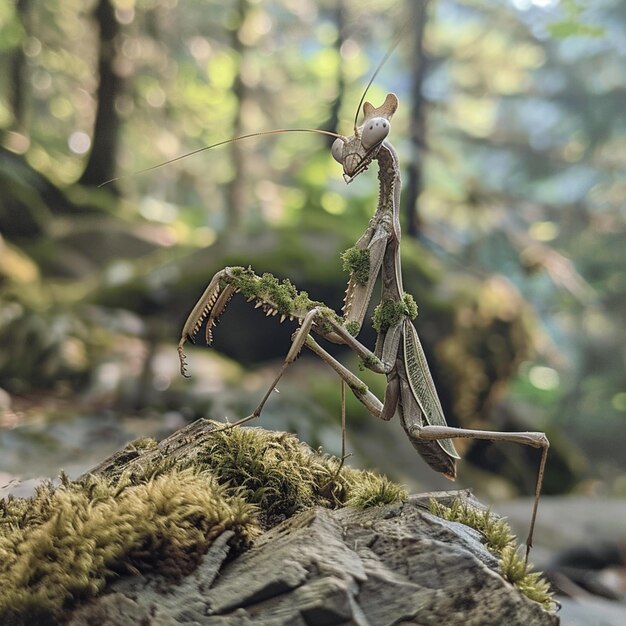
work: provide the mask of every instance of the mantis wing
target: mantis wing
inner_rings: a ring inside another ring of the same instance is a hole
[[[405,318],[403,335],[404,347],[404,362],[411,391],[421,410],[427,425],[438,425],[443,426],[447,425],[443,412],[419,337],[413,325],[409,320]],[[460,458],[451,440],[446,438],[437,441],[442,450],[452,458]]]

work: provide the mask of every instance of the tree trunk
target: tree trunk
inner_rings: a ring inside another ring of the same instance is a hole
[[[427,17],[428,0],[422,2],[408,1],[409,21],[415,25],[411,31],[414,37],[411,56],[411,109],[409,127],[411,146],[411,159],[408,166],[407,184],[404,193],[404,199],[407,216],[407,234],[413,237],[418,237],[421,227],[418,205],[423,183],[422,174],[422,157],[425,134],[425,103],[422,91],[427,64],[427,58],[424,49],[424,34]]]
[[[329,117],[326,122],[320,126],[320,129],[336,133],[340,132],[339,127],[340,120],[339,117],[345,94],[345,75],[343,69],[343,65],[340,60],[337,77],[337,94],[331,106]],[[340,56],[342,47],[345,41],[345,28],[347,11],[344,0],[338,0],[335,8],[333,12],[333,18],[337,28],[338,36],[335,45],[337,55]],[[328,144],[330,147],[336,139],[332,137],[325,137]]]
[[[24,132],[26,128],[26,60],[22,45],[18,45],[13,51],[9,60],[10,92],[10,108],[13,114],[14,120],[14,128],[20,132]],[[29,30],[28,14],[30,7],[30,0],[16,0],[16,12],[26,34],[28,34]]]
[[[245,159],[246,151],[240,142],[233,142],[230,146],[231,159],[233,165],[234,175],[227,187],[227,210],[225,222],[229,231],[234,232],[240,230],[245,212]],[[246,96],[246,87],[241,77],[241,68],[244,62],[245,48],[239,36],[250,6],[249,0],[238,0],[236,9],[238,15],[237,26],[232,29],[230,35],[230,49],[238,55],[239,68],[234,79],[232,90],[236,98],[236,108],[233,123],[233,137],[239,136],[244,133],[243,118],[243,108]]]
[[[99,76],[99,84],[97,92],[97,106],[95,124],[90,155],[85,169],[78,183],[89,186],[96,186],[115,176],[115,158],[117,151],[120,123],[115,107],[115,102],[123,87],[123,81],[114,68],[116,40],[120,31],[120,25],[115,16],[114,7],[111,0],[99,0],[94,13],[95,18],[99,28],[99,58],[98,62]]]

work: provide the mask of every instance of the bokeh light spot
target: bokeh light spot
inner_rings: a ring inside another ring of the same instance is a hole
[[[77,154],[81,155],[87,153],[91,146],[91,140],[89,136],[85,132],[79,131],[75,131],[68,137],[68,145],[71,151]]]
[[[560,379],[558,372],[552,368],[544,366],[533,366],[530,370],[528,376],[530,382],[535,388],[546,391],[550,391],[559,387]]]

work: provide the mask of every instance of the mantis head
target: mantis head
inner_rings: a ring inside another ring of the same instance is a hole
[[[398,106],[398,99],[395,94],[389,93],[381,107],[374,107],[370,102],[365,102],[363,106],[364,118],[362,125],[355,128],[353,137],[338,137],[332,145],[332,154],[334,159],[343,166],[345,180],[348,184],[358,175],[367,169],[370,163],[376,156],[380,147],[388,135],[390,128],[390,120]]]

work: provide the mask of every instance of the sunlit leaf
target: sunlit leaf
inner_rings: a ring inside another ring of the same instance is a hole
[[[565,20],[548,24],[548,30],[553,37],[563,39],[574,36],[602,37],[606,34],[606,30],[604,27],[593,25],[571,20]]]

